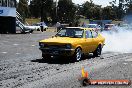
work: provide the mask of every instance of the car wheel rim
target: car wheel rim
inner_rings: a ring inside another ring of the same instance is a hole
[[[77,48],[76,59],[78,62],[81,58],[81,54],[82,56],[81,52],[81,51],[82,50],[78,49]]]

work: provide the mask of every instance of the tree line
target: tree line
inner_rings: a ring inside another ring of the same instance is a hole
[[[121,20],[124,16],[125,14],[129,13],[132,9],[132,0],[119,0],[119,3],[116,3],[116,0],[111,1],[113,2],[109,2],[110,4],[110,6],[103,7],[100,5],[98,5],[94,4],[92,0],[84,2],[82,5],[76,4],[71,1],[73,0],[58,0],[58,2],[57,2],[54,0],[19,0],[19,3],[17,3],[17,11],[25,18],[40,18],[47,23],[54,23],[58,22],[65,23],[73,22],[77,22],[79,18],[83,17],[92,20],[110,20],[108,19],[115,20]]]

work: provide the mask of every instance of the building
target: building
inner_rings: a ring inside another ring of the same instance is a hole
[[[16,31],[16,0],[0,0],[0,33],[15,33]]]

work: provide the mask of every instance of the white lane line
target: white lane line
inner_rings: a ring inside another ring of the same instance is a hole
[[[22,53],[16,53],[18,55]]]
[[[12,45],[18,46],[20,44],[14,44]]]
[[[129,63],[124,63],[122,64],[127,65]]]
[[[30,45],[34,47],[36,45]]]
[[[2,52],[0,53],[7,54],[7,52],[6,52]]]

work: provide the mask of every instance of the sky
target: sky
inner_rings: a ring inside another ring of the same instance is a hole
[[[102,7],[108,6],[109,5],[109,2],[113,1],[113,0],[92,0],[93,2],[94,3],[98,5],[102,5]],[[87,1],[90,1],[90,0],[72,0],[74,4],[75,3],[75,4],[81,4]],[[19,1],[19,0],[16,0]],[[56,0],[53,1],[56,1]],[[58,0],[57,0],[58,1]],[[118,1],[118,0],[117,0]],[[118,2],[117,3],[118,3]]]
[[[102,7],[108,6],[110,4],[108,3],[114,0],[92,0],[95,4],[100,5],[102,5]],[[81,4],[87,1],[91,1],[89,0],[71,0],[76,4]]]

